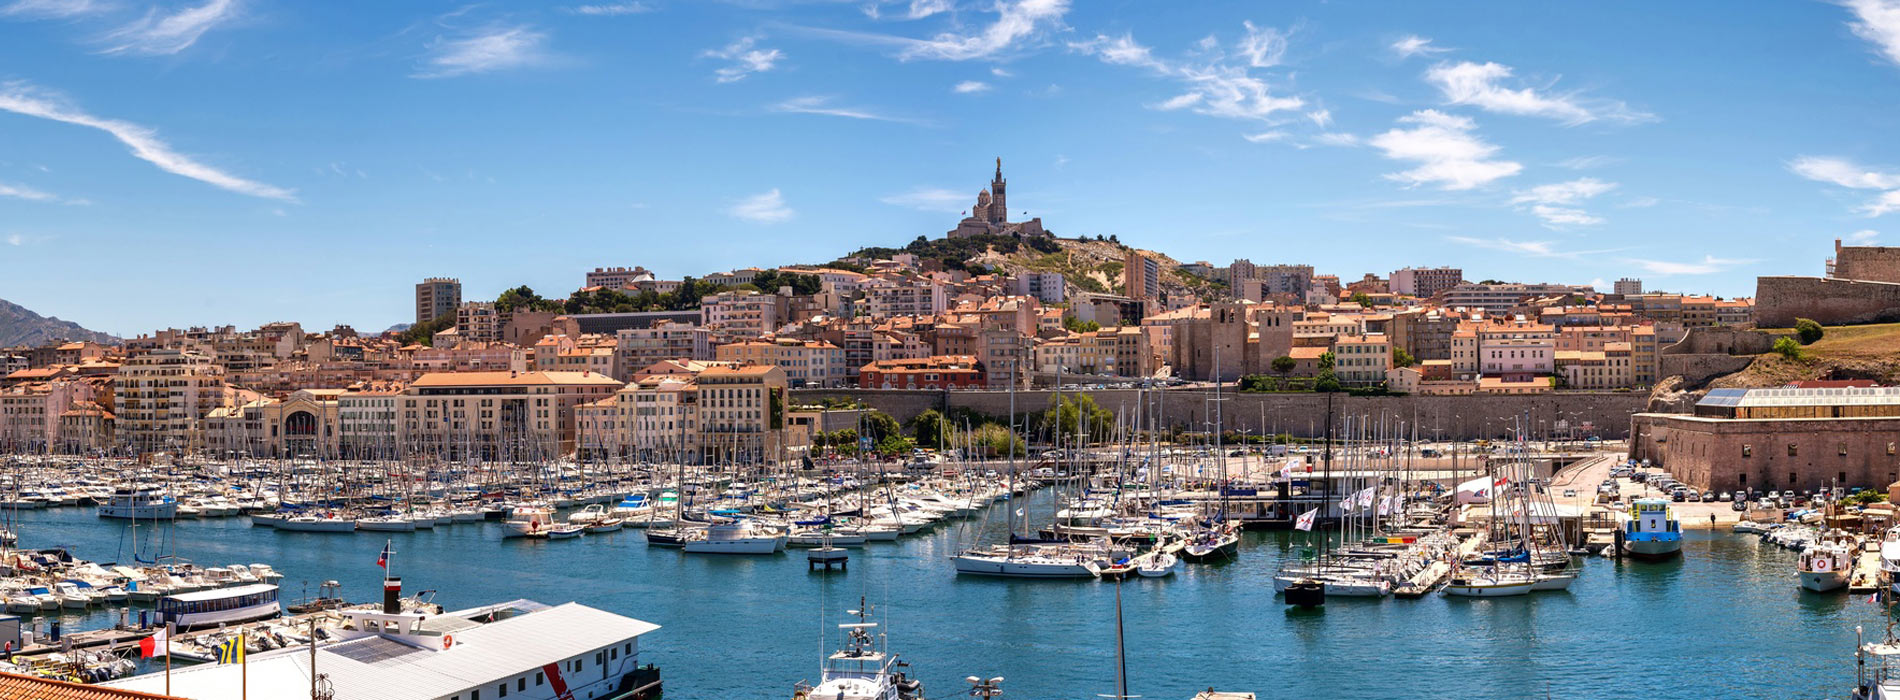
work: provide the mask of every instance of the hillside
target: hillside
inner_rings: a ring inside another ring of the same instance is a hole
[[[1059,273],[1065,276],[1068,294],[1089,293],[1121,294],[1123,266],[1132,249],[1113,239],[1017,238],[1010,236],[979,236],[959,239],[928,239],[921,237],[903,248],[867,248],[857,252],[855,257],[887,257],[901,251],[940,261],[948,268],[978,272],[991,271],[1014,274],[1026,271]],[[1183,291],[1209,299],[1225,290],[1220,283],[1201,279],[1181,270],[1178,261],[1158,252],[1146,250],[1160,262],[1162,286],[1165,291]]]
[[[57,339],[115,344],[120,340],[114,336],[89,330],[71,322],[52,317],[46,317],[11,302],[0,300],[0,347],[43,344],[48,341]]]
[[[1872,379],[1886,385],[1900,385],[1900,324],[1876,324],[1859,326],[1828,327],[1820,340],[1804,348],[1800,359],[1790,359],[1771,353],[1758,356],[1745,370],[1712,380],[1710,388],[1750,388],[1782,386],[1792,381],[1826,379]],[[1769,330],[1773,333],[1786,333],[1790,331]]]

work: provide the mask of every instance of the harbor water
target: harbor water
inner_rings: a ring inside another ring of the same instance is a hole
[[[1841,698],[1853,684],[1856,624],[1879,636],[1885,617],[1864,595],[1806,593],[1795,585],[1792,553],[1725,532],[1690,532],[1680,560],[1652,564],[1591,558],[1571,590],[1504,599],[1332,600],[1321,610],[1288,610],[1273,593],[1271,578],[1281,561],[1297,554],[1298,533],[1248,532],[1238,562],[1186,566],[1168,579],[1131,579],[1121,584],[1131,695],[1183,700],[1208,687],[1257,692],[1261,698],[1365,697],[1452,698]],[[982,579],[956,576],[949,558],[960,546],[1003,538],[1003,505],[982,518],[948,523],[923,534],[852,550],[848,572],[809,573],[802,551],[764,557],[697,555],[646,546],[638,529],[568,540],[503,540],[501,523],[465,523],[412,533],[308,534],[247,527],[245,517],[180,521],[157,539],[166,551],[203,566],[265,561],[281,571],[286,602],[315,594],[322,580],[339,580],[344,598],[365,602],[379,596],[377,557],[386,538],[394,541],[394,570],[410,594],[430,589],[447,609],[522,598],[554,603],[572,600],[663,625],[641,641],[645,661],[661,666],[669,699],[789,698],[795,681],[817,679],[819,659],[839,642],[835,627],[862,596],[876,608],[875,618],[931,698],[963,694],[965,676],[1004,677],[1005,698],[1090,698],[1114,692],[1115,585],[1108,581]],[[13,515],[22,548],[66,546],[79,558],[131,562],[133,537],[122,522],[98,520],[91,508],[58,508]],[[89,618],[66,618],[68,630],[109,625],[117,616],[96,612]],[[1031,511],[1049,508],[1045,494],[1031,499]],[[147,524],[137,537],[150,548],[154,534]]]

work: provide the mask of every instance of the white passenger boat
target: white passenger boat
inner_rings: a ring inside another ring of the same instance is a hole
[[[278,597],[278,585],[260,583],[233,587],[199,591],[168,596],[159,600],[157,606],[159,624],[175,624],[180,629],[231,624],[275,617],[281,612]]]
[[[1900,593],[1900,526],[1895,526],[1887,530],[1883,536],[1880,547],[1880,576],[1884,584],[1888,586],[1891,592]]]
[[[1815,543],[1802,551],[1797,561],[1797,569],[1800,586],[1806,590],[1825,593],[1847,587],[1853,566],[1853,552],[1845,541],[1829,538]]]
[[[386,515],[355,519],[355,530],[393,532],[412,532],[416,529],[414,523],[407,518],[396,515]]]
[[[154,485],[142,485],[116,488],[106,502],[98,506],[97,517],[120,519],[172,519],[178,514],[178,502],[161,487]]]
[[[691,553],[741,554],[771,554],[785,550],[787,536],[783,532],[760,526],[746,518],[736,518],[726,522],[716,523],[703,529],[703,535],[686,541],[683,546],[684,551]]]

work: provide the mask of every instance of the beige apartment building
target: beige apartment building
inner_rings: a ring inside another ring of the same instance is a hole
[[[741,464],[781,460],[786,382],[783,369],[771,364],[708,368],[697,376],[697,419],[699,431],[699,444],[703,461],[714,464]]]
[[[116,432],[121,443],[140,451],[154,451],[172,449],[194,449],[202,446],[205,419],[213,409],[223,405],[225,397],[224,371],[205,354],[171,349],[159,349],[127,359],[122,365],[116,381],[115,398],[117,409]]]
[[[454,460],[473,455],[484,459],[523,459],[548,458],[571,453],[575,447],[574,406],[610,397],[623,384],[601,373],[538,371],[530,372],[477,372],[425,374],[413,382],[397,400],[399,431],[409,453],[440,454]]]
[[[428,278],[415,286],[415,303],[416,313],[415,324],[419,325],[428,323],[441,316],[455,312],[462,302],[462,292],[461,283],[456,278]]]

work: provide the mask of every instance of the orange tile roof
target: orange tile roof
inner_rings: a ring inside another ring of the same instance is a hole
[[[185,700],[174,696],[162,695],[53,680],[12,673],[0,673],[0,700],[111,700],[134,699],[159,700]]]
[[[553,384],[586,384],[617,385],[622,384],[606,375],[569,371],[510,372],[506,371],[478,371],[474,372],[441,372],[427,373],[416,379],[411,386],[422,387],[501,385],[522,386]]]

